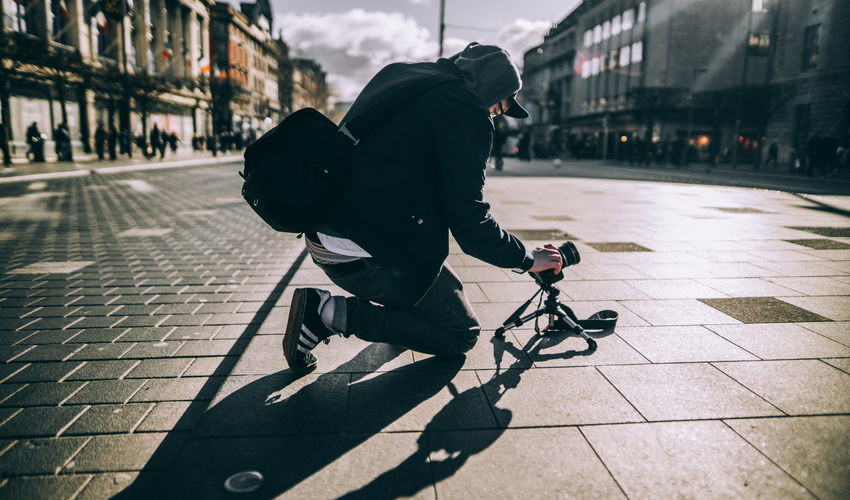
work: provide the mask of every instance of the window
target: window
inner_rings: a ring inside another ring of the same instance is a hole
[[[609,39],[611,35],[611,25],[610,21],[605,21],[602,26],[602,39],[605,40]]]
[[[610,59],[609,65],[611,70],[616,70],[619,66],[619,51],[615,49],[610,52],[609,61]]]
[[[764,0],[752,0],[752,12],[765,12],[767,11],[766,6],[766,1]]]
[[[592,30],[589,30],[584,33],[584,47],[587,48],[591,47],[593,43],[592,40]]]
[[[593,40],[594,44],[599,44],[602,40],[602,29],[601,25],[598,25],[594,27],[593,32]]]
[[[590,62],[587,60],[583,60],[581,66],[581,75],[583,79],[586,79],[590,77]]]
[[[618,35],[622,31],[621,20],[621,16],[617,15],[612,19],[611,24],[611,35],[614,36]]]
[[[608,61],[607,54],[602,54],[604,55],[599,56],[600,62],[600,73],[604,72],[604,71],[608,70]]]
[[[630,46],[626,45],[627,46],[622,47],[620,53],[619,65],[622,67],[627,67],[630,63]]]
[[[12,0],[2,0],[4,3],[4,7],[6,28],[14,31],[27,32],[23,5]]]
[[[641,23],[645,22],[646,16],[646,2],[641,2],[638,7],[638,12],[637,23]]]
[[[807,27],[805,31],[804,42],[804,51],[802,65],[802,69],[803,71],[816,69],[818,57],[821,34],[821,24],[818,25]]]
[[[622,31],[627,31],[633,27],[634,21],[634,9],[628,9],[623,13],[622,18]]]
[[[596,57],[591,60],[591,75],[595,76],[599,74],[599,62],[600,62],[598,57]]]
[[[643,42],[639,41],[632,44],[631,49],[631,63],[637,63],[642,61],[642,43]]]

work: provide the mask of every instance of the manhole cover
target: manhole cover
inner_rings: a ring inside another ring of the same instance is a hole
[[[508,229],[507,231],[514,235],[522,240],[556,242],[563,241],[568,239],[573,240],[577,240],[577,239],[560,230],[556,229]]]
[[[801,239],[797,240],[783,240],[793,244],[799,245],[813,249],[822,250],[841,250],[850,249],[850,244],[829,239]]]
[[[645,252],[652,252],[652,250],[631,242],[601,242],[597,243],[585,243],[589,246],[600,252]]]
[[[253,471],[246,472],[241,472],[233,475],[226,480],[224,484],[224,487],[228,492],[238,494],[250,493],[259,489],[263,482],[264,478],[259,472]]]
[[[827,237],[850,237],[850,227],[788,227],[788,228],[802,231]]]

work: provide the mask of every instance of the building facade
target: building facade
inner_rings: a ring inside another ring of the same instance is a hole
[[[848,3],[837,0],[587,0],[550,30],[542,44],[526,52],[523,77],[530,85],[521,92],[520,99],[534,110],[532,126],[538,155],[555,154],[579,144],[577,155],[624,159],[639,141],[650,151],[672,142],[694,146],[696,159],[757,161],[760,148],[776,140],[785,154],[815,128],[829,129],[846,137],[848,79],[846,57],[850,42],[843,28],[850,20]],[[565,69],[566,47],[575,46],[571,68]],[[839,108],[840,113],[820,112]]]

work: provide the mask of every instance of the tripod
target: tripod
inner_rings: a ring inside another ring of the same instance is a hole
[[[584,329],[578,323],[571,309],[557,301],[560,290],[551,283],[544,281],[537,275],[531,273],[540,288],[532,297],[521,306],[495,331],[495,335],[503,337],[507,330],[520,326],[531,320],[548,314],[549,326],[544,330],[548,333],[558,331],[571,331],[579,335],[586,340],[589,351],[595,351],[597,347],[596,341],[585,333]],[[542,307],[527,315],[521,316],[528,307],[541,292],[546,292],[547,296]]]

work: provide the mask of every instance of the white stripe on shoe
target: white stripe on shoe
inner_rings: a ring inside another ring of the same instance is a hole
[[[313,334],[305,324],[302,324],[302,331],[309,339],[311,341],[315,344],[318,344],[319,340],[318,337]]]

